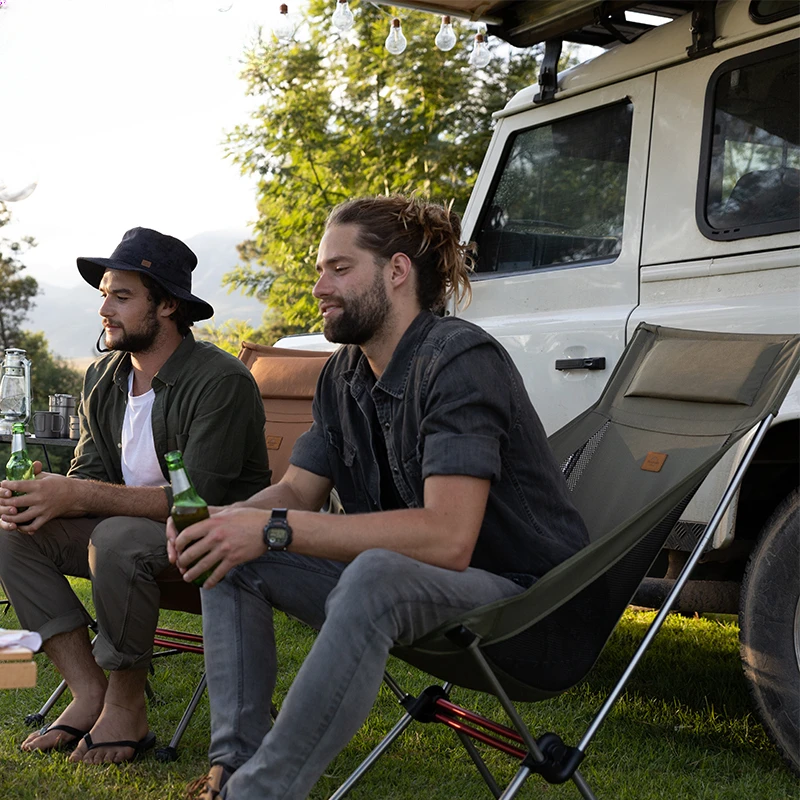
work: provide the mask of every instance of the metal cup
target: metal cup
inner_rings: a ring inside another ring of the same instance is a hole
[[[80,417],[73,415],[69,417],[69,438],[75,440],[80,439]]]
[[[70,436],[70,417],[75,414],[76,399],[71,395],[67,394],[57,394],[49,396],[49,410],[58,413],[61,417],[61,429],[59,433],[59,438],[66,438]]]
[[[33,420],[34,426],[34,433],[37,438],[61,438],[64,420],[62,415],[55,411],[35,411]]]

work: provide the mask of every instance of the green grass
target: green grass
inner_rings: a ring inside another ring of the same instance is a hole
[[[672,615],[632,678],[626,691],[590,747],[582,770],[600,800],[783,800],[800,799],[799,783],[785,768],[753,716],[737,656],[737,629],[733,618],[689,619]],[[40,670],[36,689],[0,691],[0,800],[108,800],[176,800],[183,797],[185,784],[205,771],[209,721],[207,700],[203,700],[182,741],[177,762],[163,765],[150,754],[138,763],[97,767],[71,765],[64,754],[25,754],[17,746],[29,731],[22,719],[41,706],[59,680],[45,656],[35,656]],[[353,800],[472,800],[492,798],[454,735],[441,726],[420,725],[410,728],[352,794]],[[537,731],[556,730],[571,744],[578,740],[642,636],[653,614],[629,609],[608,648],[586,681],[556,700],[523,706],[523,716]],[[162,743],[168,742],[202,670],[201,658],[186,654],[156,661],[152,683],[157,698],[149,706],[150,724]],[[327,798],[399,717],[398,706],[391,694],[383,689],[364,728],[329,768],[310,797],[316,800]],[[300,624],[281,616],[277,623],[281,670],[276,698],[279,703],[312,642],[312,634]],[[520,793],[519,798],[579,798],[574,785],[550,786],[533,776]],[[487,715],[503,718],[496,701],[465,691],[454,693],[454,700]],[[428,685],[421,674],[393,659],[389,672],[413,693]],[[164,612],[162,626],[199,631],[199,617]],[[493,751],[486,758],[500,779],[511,779],[517,764]],[[73,582],[80,595],[90,606],[87,582]],[[0,620],[1,627],[18,627],[12,612]],[[49,718],[53,719],[68,701],[64,697]]]

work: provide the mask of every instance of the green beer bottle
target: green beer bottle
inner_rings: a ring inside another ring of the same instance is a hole
[[[33,462],[27,452],[25,437],[25,427],[23,423],[12,423],[12,435],[11,456],[6,465],[6,479],[16,481],[34,479],[34,469]],[[23,496],[25,492],[13,492],[13,496]],[[19,508],[18,511],[23,512],[28,508]]]
[[[184,466],[181,451],[172,451],[164,455],[169,470],[173,495],[173,505],[171,509],[171,515],[176,528],[179,532],[191,525],[209,517],[208,506],[195,489]],[[198,586],[202,586],[211,574],[212,570],[208,570],[191,581]]]

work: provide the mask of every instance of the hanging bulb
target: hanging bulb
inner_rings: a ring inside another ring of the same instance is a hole
[[[294,21],[290,15],[286,4],[281,4],[279,16],[273,27],[273,32],[280,42],[286,43],[292,40],[295,28]]]
[[[336,8],[333,14],[332,23],[340,32],[345,33],[351,30],[355,24],[355,19],[353,14],[349,7],[348,0],[337,0],[336,4]]]
[[[435,45],[442,51],[449,51],[456,45],[456,36],[453,29],[450,16],[443,16],[440,29],[435,38]]]
[[[399,55],[403,53],[407,46],[407,38],[403,35],[400,21],[397,17],[392,20],[389,36],[386,38],[385,47],[388,52],[394,55]]]
[[[485,42],[485,38],[482,33],[478,33],[475,37],[474,46],[469,58],[469,63],[480,70],[488,65],[492,58],[492,54],[489,50]]]

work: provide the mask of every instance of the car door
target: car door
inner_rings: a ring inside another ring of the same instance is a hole
[[[457,313],[487,329],[508,349],[517,364],[548,433],[553,432],[595,401],[625,345],[626,322],[639,300],[638,269],[655,77],[652,73],[501,118],[464,218],[465,237],[478,245],[472,304]]]

